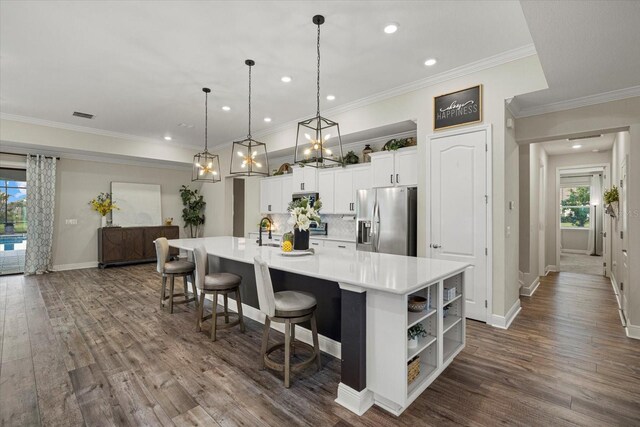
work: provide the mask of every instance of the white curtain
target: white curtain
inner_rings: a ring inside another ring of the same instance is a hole
[[[55,192],[56,174],[56,159],[38,155],[33,156],[29,155],[27,159],[27,218],[28,222],[27,233],[27,242],[25,258],[25,274],[45,273],[51,269],[51,260],[54,219]]]
[[[600,241],[600,237],[602,230],[602,220],[601,222],[603,208],[602,197],[602,178],[600,174],[593,174],[591,177],[590,192],[590,212],[588,250],[590,254],[594,253],[594,244],[595,246],[595,253],[600,254],[601,246]]]

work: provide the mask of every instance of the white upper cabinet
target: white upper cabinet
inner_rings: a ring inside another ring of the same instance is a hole
[[[292,200],[293,186],[293,177],[290,173],[289,175],[282,176],[281,181],[282,197],[280,213],[287,213],[289,204]]]
[[[401,186],[416,186],[418,181],[417,176],[417,147],[409,147],[393,151],[377,152],[371,154],[371,168],[373,177],[372,180],[374,188]]]
[[[335,205],[334,200],[334,183],[335,173],[332,169],[318,172],[318,190],[320,199],[322,203],[322,207],[321,212],[324,214],[333,214]]]
[[[318,191],[318,170],[313,167],[303,167],[297,166],[293,168],[293,193],[304,192],[313,192]]]
[[[334,199],[334,213],[339,214],[355,214],[356,209],[357,191],[363,189],[370,189],[372,185],[371,178],[371,168],[368,164],[364,166],[357,166],[340,169],[335,172]]]
[[[283,197],[283,183],[288,179],[290,184],[290,178],[263,178],[260,182],[260,213],[264,214],[273,213],[282,213],[286,212],[286,204],[288,204],[288,199],[286,203],[284,198],[287,194]],[[289,192],[288,195],[289,200],[291,199],[291,195]]]

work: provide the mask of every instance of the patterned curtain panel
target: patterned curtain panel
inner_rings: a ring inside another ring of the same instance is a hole
[[[53,236],[56,174],[56,159],[38,155],[27,157],[27,218],[28,222],[27,233],[27,242],[25,258],[25,274],[45,273],[51,269],[52,240]]]

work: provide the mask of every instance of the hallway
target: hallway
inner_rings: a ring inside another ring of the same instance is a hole
[[[640,341],[626,338],[618,316],[613,290],[604,278],[568,273],[554,273],[542,278],[535,296],[522,299],[522,311],[507,331],[467,320],[467,346],[453,364],[398,418],[375,407],[359,418],[333,401],[340,377],[339,360],[323,355],[323,370],[296,377],[290,389],[284,389],[279,375],[256,368],[262,325],[247,319],[247,333],[224,332],[214,344],[205,333],[195,333],[193,305],[177,307],[174,315],[158,309],[160,281],[151,264],[118,268],[76,270],[37,276],[0,276],[0,425],[194,425],[266,425],[363,426],[488,425],[640,425]]]
[[[603,259],[602,255],[594,256],[582,254],[568,253],[561,252],[560,257],[560,263],[559,268],[560,272],[565,272],[601,276],[602,278],[604,269],[603,264]]]

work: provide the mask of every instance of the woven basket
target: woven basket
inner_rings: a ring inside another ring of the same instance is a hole
[[[408,364],[408,384],[411,384],[420,374],[420,356],[417,356],[411,360]]]

